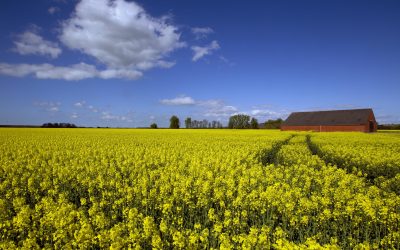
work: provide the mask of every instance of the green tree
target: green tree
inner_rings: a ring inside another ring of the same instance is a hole
[[[159,128],[158,127],[156,123],[152,123],[150,126],[150,128],[155,129]]]
[[[192,124],[191,117],[187,117],[185,120],[185,127],[188,128],[186,129],[191,128],[191,122]]]
[[[250,122],[250,127],[253,129],[258,129],[259,127],[258,120],[257,119],[253,117]]]
[[[271,120],[271,119],[269,120],[264,123],[264,128],[267,129],[280,129],[281,125],[283,122],[284,121],[280,118],[276,120]]]
[[[170,128],[173,129],[179,129],[180,126],[180,122],[178,117],[174,115],[170,118]]]
[[[250,120],[250,116],[242,114],[237,114],[239,115],[234,115],[229,118],[228,127],[232,129],[242,129],[249,128],[250,126],[249,122]]]

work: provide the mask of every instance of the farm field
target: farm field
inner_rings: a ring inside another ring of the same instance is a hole
[[[69,249],[73,248],[94,249],[110,248],[115,249],[219,249],[400,249],[400,137],[395,133],[316,133],[257,130],[189,130],[105,129],[23,129],[1,128],[0,136],[0,249]]]

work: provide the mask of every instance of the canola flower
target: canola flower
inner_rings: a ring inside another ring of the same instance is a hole
[[[99,248],[122,249],[272,249],[374,249],[379,248],[400,249],[400,197],[395,193],[373,184],[362,174],[355,174],[344,168],[336,166],[309,149],[310,140],[317,145],[329,145],[330,140],[338,145],[340,140],[329,134],[323,139],[314,134],[256,130],[134,130],[112,129],[0,129],[0,248],[7,249]],[[369,140],[369,144],[376,144],[396,146],[396,140],[390,145],[389,137],[379,136]],[[370,135],[358,134],[362,142]]]
[[[400,195],[400,137],[395,134],[381,133],[371,134],[349,133],[336,133],[332,134],[323,133],[314,135],[308,139],[312,150],[327,162],[344,168],[349,172],[364,174],[368,179],[376,185],[388,191],[392,191]]]

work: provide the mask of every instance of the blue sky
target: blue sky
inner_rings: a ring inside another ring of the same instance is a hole
[[[184,118],[218,120],[225,123],[231,114],[247,113],[262,122],[268,119],[283,118],[293,111],[363,108],[372,107],[379,123],[400,123],[400,1],[392,1],[174,1],[152,0],[148,1],[64,0],[51,0],[31,1],[0,1],[0,124],[41,124],[47,122],[69,122],[85,126],[117,126],[126,127],[147,126],[153,122],[167,127],[170,115],[178,115],[183,123]]]

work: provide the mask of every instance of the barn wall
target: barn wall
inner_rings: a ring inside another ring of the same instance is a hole
[[[368,123],[367,130],[370,132],[376,132],[377,130],[377,123],[374,116],[373,112],[371,112],[368,120],[371,121],[375,122],[374,123],[374,129],[373,131],[369,131],[369,125]]]
[[[368,132],[369,128],[367,123],[367,125],[348,125],[328,126],[288,126],[282,125],[281,130],[284,131],[292,130],[297,131],[305,131],[326,132],[333,132],[338,131],[349,132],[353,131],[364,132]]]

